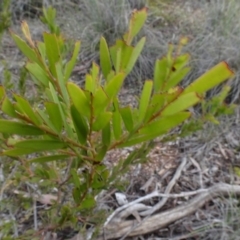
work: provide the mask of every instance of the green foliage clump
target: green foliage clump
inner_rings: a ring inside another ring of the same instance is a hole
[[[1,41],[2,34],[10,27],[11,21],[10,4],[10,0],[3,0],[0,4],[0,39]]]
[[[201,76],[184,89],[178,85],[190,70],[189,65],[190,55],[182,53],[182,48],[187,42],[187,38],[182,38],[178,46],[170,44],[167,54],[163,58],[156,60],[153,80],[146,80],[139,98],[137,107],[127,106],[123,107],[119,101],[118,95],[125,79],[132,70],[144,46],[146,40],[144,36],[134,44],[134,39],[141,29],[147,17],[147,8],[132,13],[127,32],[110,48],[103,36],[100,41],[100,66],[93,62],[91,70],[85,77],[85,86],[81,88],[70,80],[72,71],[76,63],[81,46],[80,42],[76,42],[70,60],[64,58],[67,43],[54,22],[55,16],[54,9],[44,10],[43,21],[48,25],[50,32],[43,32],[43,42],[36,42],[32,39],[29,28],[26,22],[22,22],[22,30],[26,41],[11,31],[11,36],[18,47],[28,60],[25,67],[38,88],[41,99],[40,103],[31,104],[26,97],[14,93],[9,97],[4,86],[0,86],[0,106],[1,112],[0,127],[2,156],[6,156],[21,162],[23,166],[22,180],[37,183],[42,190],[53,188],[57,189],[58,194],[52,207],[48,214],[47,224],[57,228],[70,224],[76,224],[78,213],[89,220],[96,205],[96,198],[103,189],[107,189],[127,171],[130,165],[145,161],[146,156],[155,138],[164,136],[176,127],[188,121],[189,127],[194,120],[189,108],[197,104],[204,104],[203,118],[208,113],[208,118],[201,120],[202,125],[206,119],[214,121],[217,114],[226,113],[227,108],[223,102],[229,88],[225,88],[223,93],[211,102],[204,102],[204,95],[210,89],[232,77],[233,73],[225,62],[221,62]],[[135,150],[125,159],[120,160],[111,170],[106,166],[105,157],[110,150],[136,145]],[[64,197],[69,190],[72,194],[72,198],[67,200]],[[192,128],[186,127],[184,132],[189,133]],[[94,211],[94,222],[99,212]]]

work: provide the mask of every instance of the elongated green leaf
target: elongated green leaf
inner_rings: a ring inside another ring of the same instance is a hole
[[[142,28],[147,18],[147,9],[146,7],[141,10],[135,11],[137,10],[133,11],[133,12],[130,20],[128,32],[124,35],[124,40],[128,43],[126,44],[130,45],[133,39],[139,32]]]
[[[108,46],[105,39],[102,37],[101,36],[100,45],[100,63],[103,74],[105,79],[107,79],[107,77],[110,72],[112,68],[112,67],[109,51]]]
[[[112,122],[112,126],[115,139],[117,140],[121,137],[122,133],[122,125],[120,112],[117,110],[113,112]]]
[[[38,58],[36,53],[33,49],[29,47],[27,43],[22,39],[16,35],[12,32],[10,32],[13,39],[17,46],[22,52],[26,57],[34,63],[38,64],[38,65],[42,66],[42,64],[40,60]]]
[[[172,115],[187,109],[192,106],[199,102],[202,99],[194,92],[192,92],[187,94],[181,95],[176,100],[172,102],[164,108],[162,112],[161,111],[161,116],[165,116]]]
[[[112,126],[111,124],[113,136],[115,136],[115,139],[117,139],[121,136],[122,130],[122,120],[121,115],[119,109],[119,102],[118,98],[114,98],[113,100],[112,111]]]
[[[86,210],[89,209],[94,208],[95,204],[95,200],[93,196],[90,194],[88,194],[81,203],[80,208],[78,209],[82,209]]]
[[[45,44],[42,42],[37,42],[37,47],[39,52],[41,56],[43,61],[45,61],[46,57],[46,51]],[[45,65],[45,62],[44,63]]]
[[[122,54],[122,50],[119,48],[117,51],[116,60],[116,64],[115,69],[116,73],[119,73],[121,69],[121,62]]]
[[[162,90],[163,88],[163,86],[166,80],[167,74],[168,65],[166,57],[164,57],[164,58],[160,60],[156,60],[154,70],[154,92],[156,92],[156,93]]]
[[[33,149],[23,148],[15,148],[13,149],[4,151],[4,152],[1,153],[6,156],[15,157],[25,155],[31,154],[36,152],[37,151]]]
[[[139,109],[139,123],[142,122],[145,117],[150,100],[152,92],[153,82],[151,81],[145,81],[145,82],[142,92],[140,100]]]
[[[0,102],[1,102],[5,95],[5,91],[4,87],[0,85]]]
[[[188,67],[178,70],[171,74],[171,75],[164,86],[163,91],[168,91],[169,89],[174,87],[181,82],[188,73],[189,73],[190,69],[191,68]]]
[[[90,103],[87,98],[83,90],[75,84],[71,82],[70,81],[67,85],[68,91],[73,103],[78,111],[84,116],[88,117],[89,119],[90,115]]]
[[[91,71],[91,75],[94,80],[94,82],[98,83],[99,79],[99,75],[100,71],[99,66],[94,62],[93,61]]]
[[[34,111],[28,101],[22,97],[15,94],[14,97],[16,100],[18,105],[21,109],[26,115],[34,124],[38,126],[42,124],[41,118],[38,117],[38,116]]]
[[[181,55],[176,58],[175,59],[174,63],[174,67],[176,70],[181,69],[188,64],[188,63],[190,59],[190,55],[188,54],[183,54]]]
[[[93,105],[94,117],[97,117],[101,112],[105,111],[106,107],[108,106],[108,102],[109,100],[104,90],[102,89],[104,88],[99,87],[94,96],[93,101]]]
[[[124,42],[122,48],[121,47],[122,51],[121,64],[121,70],[125,71],[124,70],[126,69],[127,65],[129,62],[133,52],[134,47],[133,49],[133,47],[128,45]]]
[[[114,69],[116,69],[117,65],[117,52],[119,49],[123,49],[124,45],[125,45],[123,41],[121,40],[116,40],[116,41],[115,45],[110,48],[109,50],[111,57],[112,62],[114,66]],[[107,80],[109,77],[108,75],[108,77]]]
[[[92,126],[93,131],[97,131],[101,130],[108,124],[112,117],[112,113],[110,112],[104,112],[100,114],[95,121]]]
[[[73,132],[70,125],[67,123],[66,112],[64,109],[64,105],[61,103],[60,102],[56,91],[55,88],[54,88],[52,83],[50,81],[49,86],[50,91],[53,101],[58,105],[61,116],[62,121],[65,129],[69,137],[73,137]]]
[[[74,185],[76,188],[80,188],[81,184],[80,179],[80,177],[79,177],[76,169],[71,169],[71,171],[70,171]]]
[[[56,103],[50,102],[45,102],[44,104],[46,108],[47,113],[49,117],[49,119],[53,125],[57,132],[58,133],[60,133],[63,127],[63,123],[61,115],[59,108],[59,107]]]
[[[102,142],[105,146],[109,146],[111,141],[111,131],[110,124],[109,121],[107,125],[106,123],[106,125],[102,130]]]
[[[48,115],[42,110],[41,109],[37,109],[37,112],[47,126],[53,131],[57,134],[58,134],[58,132],[56,128],[50,120]]]
[[[57,140],[44,140],[32,139],[30,140],[25,140],[17,142],[14,146],[15,148],[24,149],[31,149],[37,151],[44,151],[60,149],[67,147],[67,144],[61,141]]]
[[[188,112],[180,112],[173,115],[162,117],[140,129],[136,135],[151,134],[158,132],[159,134],[167,132],[169,130],[170,130],[175,127],[180,123],[192,115]]]
[[[97,149],[97,154],[95,158],[96,163],[97,162],[101,162],[104,158],[106,155],[108,148],[109,147],[105,145],[101,145],[99,149]]]
[[[143,128],[137,133],[134,135],[127,141],[119,146],[120,147],[124,147],[131,146],[147,141],[151,140],[162,135],[166,133],[170,130],[177,126],[191,116],[191,113],[187,112],[182,112],[174,115],[169,116],[165,117],[162,117],[158,120],[157,120]]]
[[[11,134],[24,135],[43,135],[44,133],[43,131],[36,127],[31,125],[24,124],[19,122],[4,120],[0,119],[0,132],[3,133]]]
[[[81,144],[85,144],[87,140],[87,136],[89,131],[88,125],[87,125],[86,121],[82,115],[81,117],[81,115],[77,109],[73,104],[71,107],[71,114],[75,129],[76,133],[78,137],[78,139]]]
[[[52,34],[45,32],[43,34],[44,43],[45,43],[46,54],[49,62],[51,72],[55,78],[56,76],[57,78],[55,66],[58,61],[59,61],[61,56],[60,53],[59,47],[56,35],[54,34]]]
[[[2,108],[1,108],[4,113],[11,117],[15,118],[17,117],[17,113],[15,112],[15,108],[11,101],[6,97],[5,97],[2,104]]]
[[[49,155],[51,156],[46,156],[35,158],[30,160],[29,162],[40,163],[45,163],[53,161],[65,160],[69,158],[69,156],[67,155]]]
[[[74,51],[71,59],[66,65],[64,73],[64,81],[67,82],[71,75],[73,69],[76,63],[77,58],[80,50],[81,45],[80,41],[77,41],[75,44]]]
[[[226,62],[221,62],[212,68],[197,79],[191,84],[187,87],[185,88],[184,93],[185,94],[191,92],[195,92],[200,94],[204,93],[212,88],[217,85],[226,80],[234,75],[233,71],[231,70]]]
[[[134,123],[131,109],[128,105],[128,107],[125,107],[120,109],[120,113],[122,117],[124,124],[128,132],[131,132],[134,126]]]
[[[89,74],[87,74],[85,78],[85,90],[90,92],[93,93],[95,92],[96,86],[95,81],[94,83],[93,77]]]
[[[125,76],[125,74],[123,73],[119,73],[111,79],[107,84],[104,89],[109,99],[112,99],[117,96],[117,95],[120,90],[120,89],[122,86]]]
[[[146,39],[145,37],[141,38],[140,40],[134,48],[132,52],[131,58],[130,59],[127,65],[126,70],[125,69],[127,76],[130,73],[141,53],[145,43]]]
[[[69,98],[66,86],[64,79],[63,73],[62,71],[62,67],[60,63],[58,63],[60,62],[56,63],[55,67],[57,78],[57,80],[59,84],[61,91],[64,101],[68,106],[69,104]]]
[[[144,121],[144,123],[148,122],[150,119],[154,117],[154,115],[158,113],[164,106],[166,98],[165,97],[166,94],[165,93],[161,94],[155,93],[152,98],[151,100],[148,108],[146,114]]]
[[[26,68],[36,79],[46,87],[48,86],[48,84],[51,80],[45,71],[36,63],[27,63]]]

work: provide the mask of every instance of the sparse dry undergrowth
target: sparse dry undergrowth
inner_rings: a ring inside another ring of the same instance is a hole
[[[240,129],[239,108],[234,116],[222,118],[220,126],[207,126],[204,130],[184,139],[180,139],[170,144],[158,143],[149,155],[148,164],[134,167],[123,181],[123,190],[129,201],[140,199],[157,190],[162,194],[167,194],[163,198],[153,197],[144,200],[144,204],[153,206],[160,202],[160,207],[156,212],[161,219],[161,213],[181,206],[196,196],[207,193],[202,189],[211,188],[220,183],[239,185],[239,178],[234,172],[234,167],[240,166],[240,154],[239,150],[240,142]],[[122,99],[131,103],[131,96],[138,93],[142,80],[151,77],[153,60],[165,53],[168,41],[177,41],[180,35],[187,35],[191,40],[190,44],[186,50],[190,52],[193,58],[193,73],[184,82],[188,83],[219,61],[226,60],[235,68],[237,80],[234,82],[233,93],[230,100],[238,101],[239,95],[240,24],[237,15],[240,5],[237,1],[198,1],[194,3],[180,0],[170,4],[160,0],[158,6],[154,5],[148,23],[144,31],[148,38],[147,48],[123,91]],[[145,234],[137,232],[138,238],[121,238],[117,235],[117,239],[240,239],[239,218],[240,211],[238,194],[227,194],[226,188],[222,193],[218,187],[216,196],[205,195],[207,201],[203,200],[199,206],[193,205],[193,209],[188,214],[173,218],[160,228],[152,233]],[[92,59],[98,60],[96,53],[98,38],[106,31],[110,42],[122,34],[125,19],[131,9],[127,9],[118,19],[120,25],[104,26],[109,20],[111,8],[104,8],[106,16],[101,26],[96,26],[96,20],[89,14],[83,15],[90,9],[81,8],[86,1],[82,1],[77,11],[75,3],[57,6],[59,19],[66,36],[83,40],[83,49],[80,59],[84,59],[75,70],[74,80],[80,83],[82,78],[86,72]],[[32,187],[27,184],[17,185],[17,181],[12,180],[14,175],[21,169],[20,165],[11,166],[3,162],[2,167],[0,198],[2,205],[0,209],[1,224],[12,219],[15,233],[20,235],[28,229],[34,229],[33,222],[38,223],[37,214],[41,215],[41,211],[47,208],[38,202],[45,202],[37,197],[37,201],[30,202],[23,199],[18,194],[14,194],[12,189],[31,193],[37,190],[37,186]],[[6,34],[3,39],[0,58],[8,63],[8,68],[12,71],[13,83],[17,81],[19,68],[24,65],[24,60]],[[110,210],[115,210],[118,206],[113,196],[116,189],[109,189],[98,201]],[[121,157],[126,156],[132,149],[127,149],[121,152],[112,152],[106,160],[110,166]],[[37,40],[44,28],[37,19],[29,21],[31,29]],[[71,235],[72,228],[58,233],[58,239],[66,239],[66,235]],[[34,86],[27,85],[26,95],[34,98]],[[136,214],[129,219],[140,219],[140,215]],[[138,230],[130,227],[126,229],[131,233]],[[118,223],[119,235],[121,225],[126,223],[122,221]],[[16,24],[12,28],[16,31],[20,27]],[[150,217],[143,220],[143,224],[148,222]],[[3,68],[0,66],[0,73],[3,74]],[[54,239],[54,234],[47,238]],[[180,174],[176,178],[176,172]],[[186,209],[192,205],[186,205]],[[127,233],[123,231],[121,236]],[[161,221],[156,218],[155,222]]]

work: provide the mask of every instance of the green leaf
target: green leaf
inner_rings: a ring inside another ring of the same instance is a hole
[[[46,111],[48,115],[50,120],[58,134],[62,131],[63,126],[63,122],[61,117],[61,113],[60,112],[59,107],[56,103],[50,102],[45,102],[44,104],[46,108]]]
[[[62,149],[68,146],[67,145],[66,143],[55,140],[37,140],[33,139],[31,140],[26,140],[20,141],[15,144],[13,149],[7,150],[2,153],[5,155],[15,157],[17,156],[29,154],[44,151],[50,151],[58,149]]]
[[[77,41],[75,44],[74,51],[71,59],[66,65],[64,73],[64,81],[67,82],[71,75],[73,69],[76,63],[77,59],[80,49],[81,45],[80,41]]]
[[[90,92],[93,93],[95,92],[96,86],[95,82],[94,82],[93,78],[90,74],[86,74],[85,81],[85,90]]]
[[[60,88],[64,101],[68,106],[69,103],[69,97],[66,86],[64,80],[64,78],[62,70],[62,65],[60,63],[56,63],[55,67],[57,78],[57,80],[59,84]]]
[[[42,42],[37,42],[37,47],[43,61],[45,61],[46,57],[46,51],[45,44]],[[45,65],[45,62],[44,63]]]
[[[79,177],[76,169],[72,169],[71,168],[70,173],[72,177],[72,178],[75,188],[80,188],[81,184],[80,179],[80,177]]]
[[[202,99],[194,92],[190,92],[190,93],[182,95],[181,95],[174,101],[169,104],[162,110],[161,115],[161,116],[165,116],[172,115],[176,113],[180,112],[187,109],[192,106],[199,102]]]
[[[162,90],[163,88],[163,86],[167,76],[167,73],[168,65],[166,57],[164,57],[164,58],[160,60],[156,60],[154,70],[154,92],[156,92],[156,93]]]
[[[17,118],[17,113],[15,112],[15,108],[11,101],[6,97],[5,97],[2,104],[2,111],[9,116],[15,118]]]
[[[118,67],[118,61],[117,59],[118,51],[121,50],[121,62],[120,69],[121,71],[125,71],[126,68],[128,63],[129,63],[134,48],[131,46],[127,45],[124,41],[120,40],[117,40],[115,45],[110,48],[111,59],[112,59],[114,67],[116,70]]]
[[[14,93],[14,98],[16,99],[18,107],[23,111],[26,115],[34,124],[38,126],[42,124],[42,122],[40,118],[38,116],[34,111],[28,101],[22,97],[15,94]]]
[[[1,102],[3,98],[4,98],[6,93],[5,94],[5,90],[4,87],[0,85],[0,102]]]
[[[97,150],[97,155],[96,155],[94,160],[96,161],[94,162],[98,161],[96,162],[101,162],[104,158],[106,155],[108,148],[108,146],[104,145],[100,145],[102,146],[98,149]]]
[[[112,62],[114,66],[114,69],[118,68],[117,67],[117,53],[119,49],[123,49],[124,45],[124,42],[121,40],[116,40],[116,42],[114,46],[110,47],[109,51],[110,53]]]
[[[136,62],[139,57],[140,54],[144,46],[146,39],[144,36],[137,44],[134,48],[132,52],[131,58],[130,59],[128,63],[125,71],[127,75],[130,73]]]
[[[181,82],[188,73],[189,73],[190,69],[189,67],[185,67],[187,68],[180,69],[172,73],[164,86],[163,91],[167,91],[172,88],[174,87]]]
[[[122,52],[120,48],[117,50],[116,58],[116,62],[115,69],[116,73],[119,73],[121,69],[121,64]]]
[[[65,160],[69,158],[69,155],[49,155],[51,156],[46,156],[35,158],[30,160],[30,162],[35,163],[45,163],[53,161]]]
[[[46,151],[53,150],[62,149],[67,147],[67,144],[61,141],[57,140],[44,140],[33,139],[29,140],[25,140],[17,142],[14,146],[16,148],[25,149],[23,148],[30,149],[31,149],[35,151]]]
[[[139,11],[134,10],[133,12],[130,20],[128,32],[124,35],[124,40],[128,43],[126,44],[130,45],[133,39],[139,32],[142,28],[147,18],[147,8],[145,7],[141,10],[137,10]]]
[[[102,142],[105,146],[109,146],[111,142],[111,132],[110,123],[108,123],[102,130]]]
[[[181,55],[176,58],[175,59],[174,64],[174,68],[177,70],[181,69],[187,65],[190,59],[190,55],[188,54],[183,54]]]
[[[94,80],[94,82],[98,83],[99,79],[99,74],[100,70],[98,65],[97,64],[93,62],[92,65],[91,71],[91,75]]]
[[[139,107],[139,123],[142,122],[145,117],[149,104],[152,92],[153,82],[151,81],[145,81],[143,89],[140,100]]]
[[[97,131],[101,130],[108,124],[112,117],[112,113],[110,112],[102,112],[96,119],[92,126],[93,131]]]
[[[121,65],[121,70],[123,70],[123,72],[126,68],[129,62],[133,52],[134,48],[132,46],[128,46],[126,43],[123,43],[123,45],[121,49],[122,49]]]
[[[105,188],[106,184],[107,184],[106,180],[107,180],[109,175],[109,171],[105,168],[107,167],[103,165],[98,165],[96,168],[96,173],[93,178],[92,187],[94,189],[101,189]]]
[[[27,63],[26,68],[36,79],[46,87],[48,87],[49,82],[51,82],[51,80],[45,70],[44,70],[36,63]]]
[[[96,117],[106,109],[108,105],[109,100],[105,92],[102,87],[99,87],[94,96],[93,101],[93,105],[94,117]]]
[[[146,122],[150,120],[154,115],[155,114],[159,112],[164,106],[166,98],[165,95],[167,94],[156,93],[153,95],[148,108],[146,114],[144,123],[145,122]]]
[[[113,113],[112,119],[112,123],[113,133],[116,140],[117,140],[121,137],[122,133],[122,128],[121,115],[119,111],[119,107],[118,104],[115,103],[114,106],[115,107],[115,111]]]
[[[78,139],[81,144],[85,144],[87,140],[87,136],[89,131],[88,126],[85,119],[84,118],[79,112],[73,104],[71,107],[71,114],[72,118],[76,133],[78,137]]]
[[[67,85],[68,91],[74,105],[79,112],[80,113],[84,116],[88,117],[89,119],[90,115],[90,104],[83,90],[80,88],[75,84],[71,82],[70,81]]]
[[[80,209],[84,209],[85,210],[93,208],[95,205],[95,203],[94,196],[93,196],[90,194],[88,194],[81,203]]]
[[[48,59],[51,72],[55,78],[56,76],[57,78],[55,66],[58,61],[60,61],[60,57],[61,57],[60,53],[59,46],[57,38],[55,34],[52,34],[45,32],[43,34],[44,43],[45,43],[46,54]]]
[[[131,132],[133,130],[134,124],[131,108],[128,105],[127,107],[121,108],[120,111],[121,116],[123,120],[125,126],[128,132]]]
[[[41,135],[45,134],[42,130],[34,126],[25,124],[19,122],[4,120],[0,119],[0,132],[3,133],[9,134],[26,135]]]
[[[119,94],[120,89],[122,86],[125,76],[125,74],[123,73],[119,73],[111,79],[107,84],[104,89],[107,95],[107,96],[110,100],[117,96],[118,92]]]
[[[72,193],[74,201],[78,206],[81,202],[82,194],[82,193],[80,189],[78,188],[73,188]]]
[[[226,62],[221,62],[215,66],[201,76],[197,79],[191,84],[187,87],[185,88],[184,93],[185,94],[191,92],[195,92],[200,94],[204,93],[212,88],[217,85],[226,80],[234,75],[234,74]]]
[[[17,46],[28,59],[34,63],[38,65],[42,66],[42,64],[40,60],[39,60],[37,55],[35,51],[31,48],[28,45],[25,41],[18,36],[16,35],[12,32],[10,32],[13,39]]]
[[[47,126],[53,131],[57,134],[58,134],[58,132],[56,128],[50,120],[48,115],[42,110],[40,109],[38,109],[36,110],[39,115]]]
[[[110,72],[112,68],[112,67],[109,51],[106,41],[103,37],[101,37],[100,44],[100,63],[103,74],[105,79],[107,79],[107,77]]]
[[[191,116],[191,113],[187,112],[182,112],[170,116],[162,117],[160,119],[153,122],[145,127],[141,129],[135,134],[127,141],[117,147],[126,147],[131,146],[147,141],[151,140],[162,135],[166,133],[170,130],[177,126]]]
[[[13,149],[4,151],[2,154],[6,156],[15,157],[23,155],[26,155],[31,154],[36,152],[37,151],[33,149],[23,148],[15,148]]]

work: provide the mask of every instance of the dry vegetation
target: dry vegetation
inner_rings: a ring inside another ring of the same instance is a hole
[[[128,201],[137,201],[154,208],[150,211],[145,210],[130,216],[122,211],[117,222],[113,222],[114,232],[98,239],[175,239],[210,239],[235,240],[240,238],[240,209],[239,196],[240,138],[240,110],[238,106],[234,115],[222,117],[219,125],[207,124],[204,129],[186,138],[169,143],[158,143],[150,154],[146,164],[133,168],[123,181],[121,190],[126,194]],[[239,0],[178,0],[174,1],[114,0],[79,0],[71,1],[55,0],[49,1],[45,0],[44,4],[52,4],[57,10],[59,24],[66,37],[75,40],[80,39],[83,43],[78,65],[75,69],[73,79],[80,84],[92,61],[98,62],[98,45],[99,39],[103,34],[109,43],[113,43],[117,38],[121,37],[126,28],[129,15],[133,8],[140,8],[146,4],[149,8],[149,18],[141,34],[147,36],[147,41],[145,49],[132,73],[128,78],[121,97],[125,101],[132,102],[132,96],[138,93],[145,79],[152,78],[153,66],[155,59],[165,54],[168,42],[177,42],[180,36],[189,36],[190,42],[185,50],[192,55],[192,71],[183,82],[183,86],[188,84],[209,68],[223,60],[227,61],[235,71],[235,79],[231,82],[232,88],[231,94],[228,98],[228,102],[239,103],[240,91],[240,20],[239,16],[240,4]],[[36,228],[40,231],[32,222],[44,224],[47,218],[43,213],[47,209],[39,195],[33,201],[19,196],[18,192],[25,192],[31,196],[37,193],[41,195],[50,192],[40,192],[37,184],[20,181],[22,168],[20,163],[12,162],[8,159],[0,159],[0,239],[7,239],[4,234],[10,232],[17,239],[34,239],[25,235],[27,230]],[[3,65],[0,65],[0,80],[3,84],[7,84],[15,90],[20,92],[19,73],[25,61],[10,39],[9,35],[5,33],[2,39],[2,46],[0,50],[0,58],[13,75],[10,81]],[[118,206],[113,193],[119,190],[114,188],[101,195],[98,203],[111,211],[118,211]],[[37,17],[27,19],[32,33],[36,40],[41,38],[41,33],[45,28]],[[82,239],[80,235],[76,238],[76,232],[69,228],[45,237],[45,239]],[[107,160],[110,166],[121,157],[126,156],[132,149],[125,149],[124,151],[110,153]],[[19,33],[19,23],[17,5],[14,5],[13,21],[11,29]],[[28,82],[24,91],[32,100],[36,97],[33,86]],[[140,227],[135,227],[130,226],[135,218]],[[31,1],[18,0],[20,7],[22,2],[28,5]],[[235,186],[235,193],[231,193],[230,184]],[[159,193],[154,196],[150,195],[157,189]],[[208,94],[213,95],[216,89]]]

